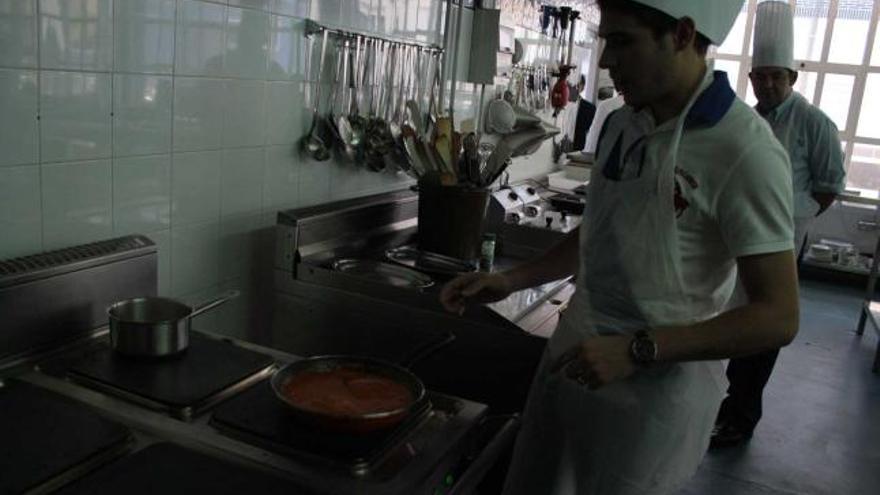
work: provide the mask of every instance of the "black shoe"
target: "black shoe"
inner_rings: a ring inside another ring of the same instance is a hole
[[[732,447],[744,444],[752,437],[753,431],[750,429],[744,429],[727,422],[716,424],[712,434],[709,449],[715,449]]]

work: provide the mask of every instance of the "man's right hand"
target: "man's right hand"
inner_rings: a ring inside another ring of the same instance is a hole
[[[504,299],[512,293],[512,285],[510,280],[506,275],[499,273],[488,274],[484,273],[473,273],[460,276],[447,283],[442,289],[440,295],[440,302],[447,311],[462,314],[468,304],[494,302]]]
[[[464,311],[467,305],[494,302],[506,298],[514,291],[543,284],[573,275],[577,270],[580,256],[579,228],[567,234],[565,238],[539,257],[505,272],[491,273],[473,273],[460,276],[447,283],[442,289],[440,295],[440,302],[446,310],[460,314]]]

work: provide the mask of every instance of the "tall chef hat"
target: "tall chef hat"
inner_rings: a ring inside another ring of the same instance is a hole
[[[793,44],[794,40],[793,27],[793,12],[788,2],[775,0],[761,3],[757,6],[754,37],[754,45],[752,67],[781,67],[796,70],[793,57]]]

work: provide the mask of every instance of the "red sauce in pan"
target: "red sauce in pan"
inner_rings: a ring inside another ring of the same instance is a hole
[[[340,368],[329,371],[305,371],[297,373],[289,379],[283,388],[285,394],[294,405],[302,409],[331,416],[354,416],[391,411],[409,406],[415,399],[411,391],[404,385],[384,376],[360,370],[347,368]]]

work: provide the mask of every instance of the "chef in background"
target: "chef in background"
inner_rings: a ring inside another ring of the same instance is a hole
[[[793,59],[793,12],[788,2],[775,0],[758,4],[755,28],[752,70],[749,75],[758,102],[755,108],[767,122],[789,155],[792,171],[794,202],[795,246],[800,256],[812,221],[829,208],[837,196],[844,190],[845,180],[844,160],[837,127],[829,117],[792,89],[798,78],[797,67]],[[712,447],[734,446],[748,440],[762,415],[762,400],[763,390],[772,372],[779,350],[775,349],[756,355],[731,360],[727,369],[727,376],[730,383],[727,396],[723,402],[712,438]]]
[[[580,75],[577,87],[576,86],[578,106],[575,117],[573,136],[573,149],[578,151],[583,150],[585,144],[587,133],[593,122],[597,109],[596,105],[586,99],[584,92],[586,87],[586,80],[584,75]]]
[[[605,121],[610,114],[621,107],[625,105],[624,96],[618,92],[616,96],[614,87],[601,87],[598,92],[598,102],[595,114],[585,140],[585,143],[582,149],[584,153],[595,154],[597,144],[599,139],[599,135],[603,127]]]

